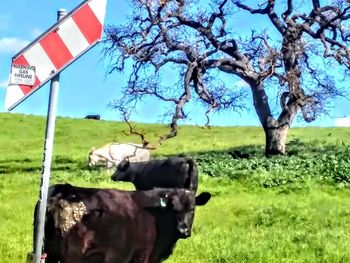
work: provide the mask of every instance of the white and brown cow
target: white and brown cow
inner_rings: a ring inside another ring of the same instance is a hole
[[[105,166],[108,168],[116,167],[121,161],[127,158],[131,162],[135,162],[146,161],[150,159],[150,153],[149,149],[144,148],[141,144],[125,143],[110,143],[97,149],[92,148],[88,154],[89,166]]]

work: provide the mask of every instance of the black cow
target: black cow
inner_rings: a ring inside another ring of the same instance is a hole
[[[166,159],[156,159],[148,161],[131,163],[126,159],[119,164],[115,172],[112,176],[111,179],[115,181],[121,181],[132,182],[137,190],[149,190],[155,187],[159,187],[170,188],[174,187],[181,188],[185,188],[190,190],[196,192],[198,187],[198,171],[196,163],[191,158],[181,157],[171,157]]]
[[[179,238],[186,238],[190,236],[196,205],[205,205],[211,197],[210,193],[205,192],[195,197],[193,193],[186,189],[162,189],[158,188],[147,191],[124,191],[112,189],[82,188],[67,185],[54,185],[50,190],[46,215],[44,249],[47,255],[46,263],[157,263],[169,257],[176,243]]]
[[[86,115],[85,118],[86,119],[100,120],[100,115]]]
[[[238,150],[234,150],[228,153],[231,155],[233,159],[247,159],[249,158],[249,154],[247,153],[242,153],[242,152]]]

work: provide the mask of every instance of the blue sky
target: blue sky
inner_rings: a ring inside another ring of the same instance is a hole
[[[81,118],[88,114],[100,114],[103,120],[119,120],[119,115],[107,107],[110,102],[120,96],[121,87],[125,85],[128,73],[115,73],[106,76],[107,64],[102,58],[102,45],[97,45],[61,73],[57,115],[61,116]],[[33,1],[19,0],[2,1],[0,12],[0,112],[6,112],[4,105],[5,96],[12,56],[56,22],[57,10],[64,8],[69,11],[79,4],[81,0],[65,0],[55,1],[39,0]],[[46,115],[48,102],[49,84],[48,82],[11,112],[39,115]],[[247,104],[250,110],[239,113],[229,112],[212,115],[211,121],[212,125],[259,125],[259,121],[251,104]],[[156,102],[152,99],[146,100],[137,109],[137,113],[133,115],[133,120],[144,122],[158,122],[163,119],[160,115],[172,106]],[[294,126],[332,126],[340,122],[335,119],[350,115],[349,100],[338,100],[333,103],[334,107],[331,112],[332,117],[322,117],[311,124],[295,121]],[[130,10],[126,0],[108,0],[105,24],[119,24],[124,22],[127,14]],[[192,104],[188,109],[190,118],[183,123],[188,124],[204,124],[206,120],[203,114],[205,110],[197,104]],[[236,85],[245,86],[243,82],[237,80]]]

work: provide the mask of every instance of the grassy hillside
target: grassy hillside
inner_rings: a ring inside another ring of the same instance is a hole
[[[215,127],[208,129],[191,126],[182,126],[177,137],[167,141],[159,148],[151,153],[153,157],[183,154],[194,157],[199,165],[200,177],[200,190],[210,191],[214,196],[206,206],[197,209],[192,238],[179,241],[173,255],[166,261],[175,263],[188,262],[217,262],[350,262],[350,212],[349,208],[350,194],[349,186],[350,180],[350,128],[299,128],[290,130],[288,148],[290,155],[266,159],[263,154],[264,135],[261,129],[256,127]],[[32,249],[32,220],[33,208],[38,196],[46,119],[42,117],[2,113],[0,119],[0,263],[25,262],[26,253]],[[101,169],[88,169],[87,164],[87,154],[91,147],[98,147],[110,142],[139,142],[139,138],[125,135],[122,130],[128,130],[124,123],[79,119],[57,118],[51,183],[68,182],[76,185],[98,187],[113,187],[123,189],[132,189],[131,184],[110,182],[110,173]],[[162,125],[138,125],[152,141],[167,131],[167,127]],[[228,152],[238,150],[250,155],[249,159],[233,159]]]

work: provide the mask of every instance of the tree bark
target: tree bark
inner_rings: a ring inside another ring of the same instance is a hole
[[[279,127],[268,127],[264,128],[266,141],[265,142],[265,155],[268,156],[285,154],[286,150],[286,144],[288,132],[290,127],[286,124]]]

